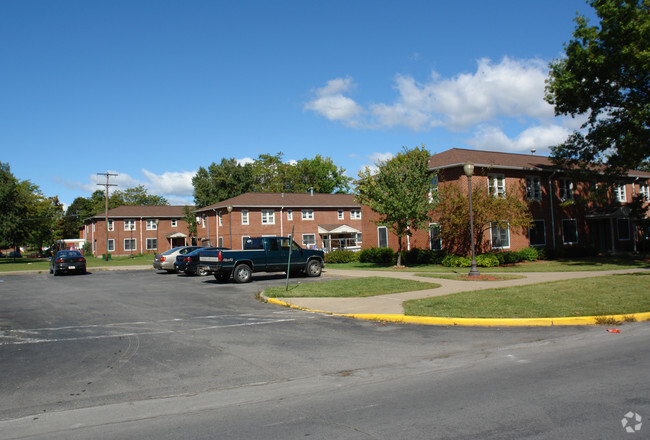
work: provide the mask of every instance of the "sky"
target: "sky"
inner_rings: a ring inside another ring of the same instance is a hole
[[[197,170],[223,158],[249,161],[261,155],[282,153],[285,161],[325,156],[355,179],[359,171],[409,148],[423,145],[433,154],[455,147],[529,154],[548,155],[550,146],[560,143],[582,122],[568,117],[555,117],[553,107],[543,100],[549,61],[563,57],[563,45],[570,40],[577,12],[596,21],[593,11],[584,0],[507,1],[375,0],[252,1],[186,0],[0,0],[0,162],[8,163],[15,177],[37,184],[46,197],[56,196],[67,206],[77,197],[88,197],[107,180],[97,173],[113,172],[110,182],[122,190],[142,184],[153,194],[165,196],[171,205],[193,203],[191,179]]]

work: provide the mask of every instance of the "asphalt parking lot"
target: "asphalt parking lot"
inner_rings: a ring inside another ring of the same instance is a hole
[[[449,327],[406,325],[357,320],[263,304],[255,296],[267,286],[284,284],[284,275],[257,275],[251,284],[217,283],[212,277],[193,277],[144,270],[136,271],[96,271],[88,274],[54,277],[46,273],[0,276],[0,369],[4,378],[0,383],[0,421],[20,423],[26,430],[44,414],[71,414],[80,409],[144,402],[170,402],[174,399],[209,396],[208,405],[221,404],[228,393],[246,393],[266,411],[274,408],[263,404],[269,399],[276,401],[279,392],[308,397],[316,388],[321,393],[334,393],[325,401],[337,408],[336,390],[327,385],[330,381],[342,387],[341,379],[365,386],[377,382],[401,387],[406,380],[418,390],[417,377],[435,380],[466,371],[473,377],[490,364],[496,373],[505,368],[534,368],[530,376],[521,376],[523,388],[555,378],[546,369],[551,362],[522,363],[522,356],[554,356],[590,344],[616,343],[598,327],[517,328]],[[458,402],[472,402],[472,387],[464,387],[468,377],[459,377],[453,384]],[[405,391],[401,405],[421,407]],[[383,419],[392,411],[390,401],[375,395],[389,413],[378,416]],[[206,412],[206,438],[213,438],[213,427]],[[358,388],[353,399],[364,402],[365,388]],[[645,328],[641,322],[635,332],[623,332],[633,337]],[[418,423],[429,424],[425,411]],[[326,277],[302,282],[323,282]],[[0,438],[15,438],[6,431]],[[565,386],[557,386],[562,399]],[[585,389],[591,394],[592,382]],[[626,361],[626,368],[636,368]],[[516,396],[523,391],[512,389]],[[173,404],[174,411],[183,409]],[[143,414],[142,421],[152,416]]]

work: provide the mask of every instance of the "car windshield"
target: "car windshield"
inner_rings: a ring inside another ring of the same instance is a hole
[[[82,257],[81,253],[78,251],[59,251],[57,254],[57,258],[74,257]]]

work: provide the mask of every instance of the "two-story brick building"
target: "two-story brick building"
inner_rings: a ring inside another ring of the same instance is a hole
[[[190,241],[187,223],[184,219],[184,206],[122,206],[108,211],[108,255],[120,256],[134,254],[163,252],[176,246],[189,245]],[[80,232],[80,237],[92,244],[93,255],[99,256],[107,252],[106,233],[106,214],[102,212],[86,220],[83,228]]]
[[[342,248],[353,249],[361,249],[364,226],[361,205],[355,202],[352,194],[289,193],[246,193],[194,211],[198,219],[197,234],[200,244],[228,247],[234,249],[242,249],[242,245],[246,238],[256,236],[289,236],[293,230],[295,242],[304,247],[330,250]]]
[[[462,168],[466,162],[473,162],[475,169],[471,186],[483,185],[497,198],[509,191],[528,201],[533,218],[533,225],[524,232],[496,226],[491,227],[484,239],[488,240],[492,250],[516,250],[531,246],[546,246],[552,248],[578,246],[591,247],[599,251],[612,253],[636,250],[636,245],[640,232],[636,229],[628,206],[634,195],[640,194],[649,199],[650,172],[631,171],[617,181],[605,200],[593,201],[590,197],[604,180],[602,174],[595,172],[586,180],[574,180],[571,174],[559,168],[547,157],[542,156],[461,149],[451,149],[432,156],[429,162],[430,171],[438,173],[433,179],[433,187],[448,185],[458,185],[467,193],[467,179]],[[438,223],[439,213],[432,213],[429,231],[417,231],[406,246],[427,249],[445,249],[445,243],[441,241]],[[387,246],[397,249],[397,239],[381,227],[366,225],[363,246]],[[364,211],[364,218],[371,219],[373,213]]]

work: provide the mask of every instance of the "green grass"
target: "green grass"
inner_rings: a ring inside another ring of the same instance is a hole
[[[597,271],[636,268],[650,268],[650,260],[627,257],[596,257],[592,258],[585,258],[550,260],[542,260],[535,262],[523,262],[518,264],[488,268],[478,267],[480,273],[511,272],[560,272],[583,271]],[[326,268],[349,270],[363,269],[362,270],[423,272],[440,273],[468,273],[470,268],[452,268],[439,265],[415,265],[404,268],[396,269],[390,265],[382,265],[371,263],[354,262],[342,264],[327,264]]]
[[[153,254],[138,254],[131,258],[128,256],[112,257],[110,261],[105,261],[101,258],[91,257],[87,258],[87,268],[144,265],[153,265]],[[0,258],[0,272],[35,270],[49,271],[49,260],[46,258],[24,258],[10,258]]]
[[[526,277],[521,275],[490,273],[486,275],[481,273],[481,276],[469,277],[467,273],[463,272],[458,274],[448,274],[426,273],[419,273],[415,276],[427,277],[432,278],[447,279],[463,281],[501,281],[506,280],[521,279]]]
[[[501,289],[493,289],[470,292],[465,292],[439,297],[404,302],[405,314],[416,316],[493,318],[527,318],[593,316],[650,312],[650,274],[644,273],[635,274],[617,275],[545,283]]]
[[[393,278],[375,277],[360,278],[329,281],[314,283],[303,283],[296,285],[290,285],[288,291],[283,287],[273,287],[266,290],[264,294],[269,297],[364,297],[389,294],[410,291],[430,289],[440,287],[440,284],[409,280],[405,280]]]

